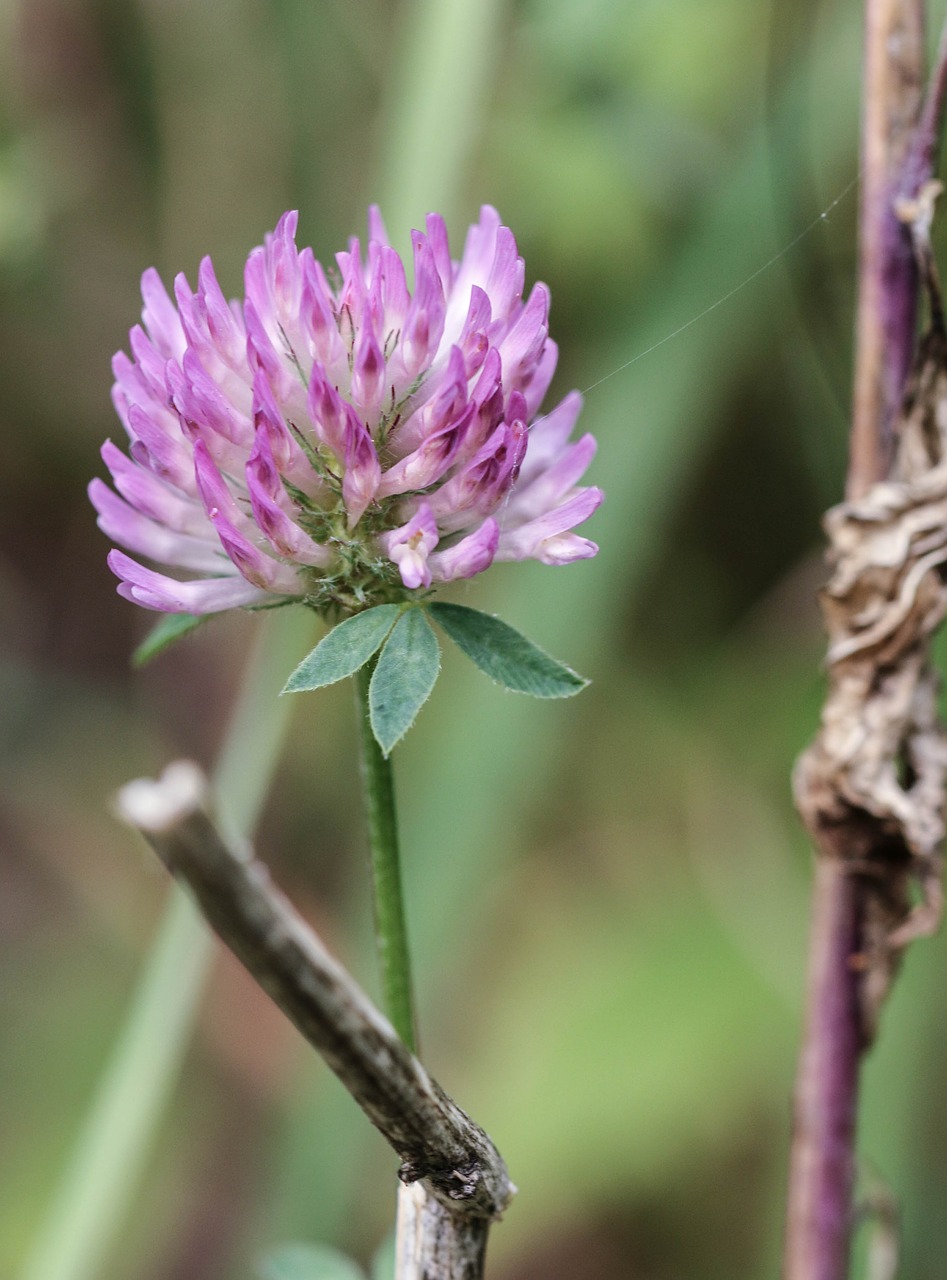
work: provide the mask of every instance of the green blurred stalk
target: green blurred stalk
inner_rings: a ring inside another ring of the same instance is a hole
[[[416,1052],[416,1035],[407,929],[402,887],[392,764],[382,751],[372,731],[369,706],[369,689],[374,663],[368,663],[355,675],[361,774],[371,863],[376,949],[380,969],[385,1011],[400,1038],[412,1052]]]
[[[402,28],[397,70],[391,78],[384,117],[389,123],[384,135],[376,188],[388,230],[397,245],[406,242],[408,228],[417,225],[427,211],[438,211],[451,226],[484,116],[483,107],[496,65],[499,27],[506,0],[409,0]]]
[[[188,897],[174,887],[128,1014],[33,1249],[21,1273],[21,1280],[90,1280],[98,1275],[141,1178],[143,1167],[184,1057],[214,950],[211,935]],[[293,668],[312,623],[302,611],[295,610],[265,619],[213,778],[222,819],[231,832],[250,834],[261,811],[285,737],[292,700],[277,697],[287,672]]]

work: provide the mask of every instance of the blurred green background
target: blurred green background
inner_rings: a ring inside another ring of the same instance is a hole
[[[300,208],[300,236],[325,260],[363,227],[366,203],[378,199],[397,244],[431,206],[446,213],[456,249],[481,201],[494,202],[516,234],[530,279],[549,283],[561,364],[553,392],[590,388],[582,423],[601,443],[591,476],[608,498],[587,530],[602,546],[599,558],[563,569],[502,565],[458,597],[503,616],[595,680],[575,703],[542,706],[498,691],[451,653],[434,697],[396,758],[425,1057],[435,1076],[495,1137],[521,1193],[490,1243],[495,1280],[759,1280],[776,1275],[808,915],[809,853],[790,807],[789,770],[818,720],[820,512],[842,492],[849,379],[855,192],[839,198],[856,176],[860,14],[856,0],[479,0],[5,0],[0,6],[0,1134],[0,1277],[20,1275],[132,998],[168,893],[162,870],[106,808],[116,787],[185,753],[212,765],[261,619],[241,615],[215,621],[138,674],[127,656],[154,619],[117,598],[85,491],[104,437],[122,435],[109,403],[109,361],[139,314],[138,276],[153,263],[167,280],[211,252],[226,291],[239,293],[242,260],[287,207]],[[260,1251],[287,1239],[327,1241],[366,1262],[389,1227],[395,1163],[338,1086],[229,958],[217,956],[179,1079],[115,1239],[93,1273],[102,1280],[251,1280]],[[903,1199],[904,1275],[941,1278],[947,1246],[947,1027],[943,937],[909,955],[867,1071],[861,1140],[866,1188],[888,1185]],[[349,689],[301,697],[257,839],[280,882],[373,991]],[[790,251],[689,326],[808,228]]]

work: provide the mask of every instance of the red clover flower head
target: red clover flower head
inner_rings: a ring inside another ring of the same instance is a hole
[[[134,555],[191,576],[183,580],[144,566],[121,550],[108,556],[121,595],[149,609],[198,614],[298,599],[323,612],[351,612],[408,599],[440,582],[473,577],[495,561],[533,558],[554,566],[595,555],[596,545],[571,531],[600,505],[600,489],[576,486],[596,451],[592,435],[569,441],[582,401],[574,391],[543,417],[536,416],[555,369],[558,347],[548,336],[548,289],[539,283],[523,302],[524,266],[511,233],[491,207],[483,207],[458,263],[451,260],[443,219],[430,214],[425,233],[413,231],[414,291],[409,291],[402,259],[390,246],[377,210],[370,211],[367,252],[355,238],[328,271],[295,243],[296,213],[287,213],[246,262],[244,301],[226,301],[208,257],[201,262],[196,292],[180,274],[171,299],[153,268],[142,276],[143,323],[130,331],[131,356],[115,356],[113,401],[130,441],[128,454],[109,441],[101,451],[115,488],[96,478],[89,489],[103,532]]]

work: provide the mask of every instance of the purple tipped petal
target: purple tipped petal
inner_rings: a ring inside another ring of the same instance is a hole
[[[556,369],[558,358],[558,346],[552,339],[547,337],[537,364],[521,389],[525,396],[527,404],[527,420],[533,420],[550,385]]]
[[[586,471],[595,455],[597,446],[594,438],[588,433],[577,442],[565,448],[553,464],[528,484],[519,483],[512,496],[508,512],[508,520],[525,523],[547,511],[556,508]]]
[[[496,521],[491,518],[486,520],[476,531],[445,551],[434,553],[430,558],[431,579],[444,582],[472,577],[488,568],[495,557],[499,539],[499,531]]]
[[[121,552],[113,551],[108,556],[108,565],[121,581],[118,591],[120,595],[149,609],[167,612],[188,612],[201,615],[217,612],[236,607],[265,602],[267,593],[256,588],[238,576],[180,582],[145,568]]]
[[[254,374],[252,409],[255,443],[263,431],[265,435],[270,455],[278,472],[308,493],[316,493],[321,487],[300,445],[288,427],[279,404],[263,371],[259,369]]]
[[[351,384],[351,392],[353,403],[364,418],[372,418],[376,416],[386,394],[386,367],[382,351],[370,329],[365,329],[355,355]]]
[[[213,522],[222,517],[235,527],[241,526],[248,532],[252,527],[252,523],[241,510],[203,440],[198,440],[194,448],[194,467],[198,491],[208,518]]]
[[[307,396],[307,406],[315,435],[325,445],[341,460],[345,457],[348,426],[346,407],[338,393],[329,383],[320,366],[313,369]]]
[[[566,563],[562,558],[549,558],[564,544],[561,536],[585,520],[598,508],[604,496],[598,488],[581,489],[560,506],[522,525],[502,530],[496,558],[500,560],[516,560],[535,558],[547,563]],[[584,558],[594,554],[594,545],[583,539],[573,539],[574,544],[583,544],[585,549],[571,558]],[[565,545],[573,545],[567,539]]]
[[[158,351],[140,326],[134,326],[129,335],[131,349],[135,357],[135,367],[140,380],[139,395],[142,389],[159,404],[165,403],[167,398],[166,377],[167,358]]]
[[[382,283],[382,300],[385,318],[383,340],[386,346],[401,334],[410,304],[410,296],[408,291],[403,263],[398,254],[389,247],[385,246],[379,248],[377,269]]]
[[[266,591],[288,596],[301,595],[302,583],[295,570],[276,561],[258,549],[219,511],[214,511],[210,517],[225,552],[242,576],[254,586]]]
[[[129,405],[127,413],[129,430],[134,440],[143,446],[148,458],[148,467],[170,484],[187,492],[192,492],[194,487],[193,469],[191,452],[181,430],[177,418],[163,410],[149,412],[137,405]]]
[[[116,489],[132,507],[175,532],[203,536],[208,532],[206,515],[198,502],[165,484],[157,475],[132,461],[110,441],[106,441],[101,450],[102,457],[112,476]]]
[[[342,486],[343,497],[348,514],[348,529],[353,529],[378,492],[382,475],[379,461],[370,433],[351,408],[346,405],[347,415],[345,454],[345,473]]]
[[[329,549],[315,542],[291,517],[283,507],[288,503],[278,470],[272,455],[265,430],[260,430],[246,466],[247,487],[255,522],[277,554],[306,566],[328,567],[332,559]]]
[[[390,468],[382,477],[377,491],[380,498],[408,492],[424,490],[442,478],[452,465],[467,430],[474,417],[475,407],[470,403],[457,419],[449,422],[427,438],[416,450]]]
[[[383,542],[389,558],[397,565],[404,585],[408,588],[429,587],[431,583],[431,571],[428,565],[428,555],[437,544],[439,537],[436,522],[428,504],[422,503],[417,512],[408,523],[401,528],[383,536]]]
[[[521,421],[510,425],[501,424],[467,466],[459,470],[432,495],[430,502],[432,509],[446,527],[452,527],[457,522],[451,517],[464,516],[471,511],[484,514],[493,510],[514,482],[526,444],[526,427]]]
[[[373,204],[368,209],[368,219],[369,239],[381,245],[388,246],[390,242],[381,213],[377,205]]]
[[[322,364],[325,369],[333,369],[345,361],[345,351],[335,318],[332,293],[321,265],[313,259],[310,251],[305,251],[301,259],[303,274],[303,287],[300,312],[300,325],[307,339],[308,355],[314,361]]]
[[[571,533],[566,533],[545,539],[534,555],[542,563],[553,566],[571,563],[575,561],[594,557],[598,551],[598,544],[590,540]]]
[[[402,331],[399,353],[406,375],[411,379],[415,379],[438,348],[444,328],[445,310],[444,288],[430,243],[416,231],[413,235],[415,258],[415,292],[408,309]]]
[[[533,424],[529,430],[529,443],[521,474],[520,483],[524,486],[554,461],[566,446],[583,403],[583,399],[580,393],[572,391],[556,407]]]
[[[212,574],[219,573],[222,567],[220,549],[216,542],[175,532],[135,510],[120,498],[99,479],[94,479],[89,486],[89,497],[99,516],[98,525],[107,536],[132,551],[154,561],[194,571]]]
[[[255,546],[248,535],[255,531],[257,526],[238,506],[227,484],[210,455],[204,442],[199,440],[195,446],[194,455],[198,488],[208,517],[214,528],[225,552],[242,575],[256,587],[287,595],[298,594],[300,586],[296,570],[280,564]]]
[[[205,256],[200,265],[198,278],[199,284],[198,298],[208,342],[214,346],[232,368],[238,368],[245,354],[246,338],[245,330],[225,298],[216,279],[211,260]]]
[[[156,270],[151,267],[144,272],[141,281],[141,290],[144,303],[142,321],[156,348],[165,359],[179,359],[185,348],[185,337],[179,316]]]
[[[272,236],[266,241],[266,248],[271,265],[272,275],[273,303],[277,312],[291,315],[298,311],[302,282],[302,277],[295,242],[298,215],[295,210],[282,215]]]
[[[538,284],[533,290],[526,305],[499,345],[499,349],[504,369],[515,378],[524,367],[531,373],[537,364],[548,334],[549,293],[544,285]]]
[[[418,448],[448,427],[463,411],[467,402],[467,382],[462,353],[455,346],[451,351],[435,394],[415,412],[398,430],[389,442],[390,449],[397,455],[404,455]]]
[[[250,402],[249,388],[245,388],[244,409],[238,409],[204,369],[193,350],[185,354],[181,371],[172,366],[168,374],[174,405],[181,417],[198,428],[213,432],[234,444],[245,445],[253,435],[249,414]]]
[[[436,269],[442,283],[445,293],[450,286],[453,275],[453,266],[450,253],[447,230],[444,220],[439,214],[429,213],[426,219],[426,224],[427,241],[430,247]]]

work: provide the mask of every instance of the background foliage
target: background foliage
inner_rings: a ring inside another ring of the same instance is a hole
[[[484,199],[496,204],[517,235],[530,277],[548,281],[562,354],[557,389],[591,388],[582,422],[601,442],[592,478],[609,497],[588,531],[603,544],[599,559],[560,570],[505,565],[454,598],[502,616],[595,680],[578,701],[544,706],[500,692],[449,653],[437,692],[397,757],[426,1061],[496,1139],[522,1192],[491,1245],[496,1280],[711,1280],[775,1275],[805,946],[809,859],[789,801],[789,765],[814,728],[820,696],[819,513],[841,493],[848,398],[854,193],[771,267],[666,343],[814,222],[857,175],[858,5],[852,0],[585,0],[492,0],[471,12],[451,0],[434,23],[420,2],[373,0],[10,0],[0,7],[0,831],[0,1116],[0,1275],[17,1274],[118,1029],[167,889],[161,873],[105,808],[116,786],[183,753],[212,762],[259,617],[216,620],[138,674],[127,658],[151,620],[116,597],[84,489],[103,437],[121,433],[110,407],[108,360],[139,313],[139,272],[154,263],[167,279],[211,251],[225,290],[239,291],[242,259],[286,207],[300,207],[301,236],[325,259],[363,227],[365,203],[381,197],[392,236],[440,205],[457,239]],[[339,1088],[230,960],[221,956],[144,1184],[101,1280],[233,1280],[251,1276],[259,1250],[287,1239],[326,1241],[366,1262],[388,1228],[394,1163]],[[868,1072],[863,1140],[867,1184],[887,1179],[905,1200],[905,1272],[918,1280],[943,1274],[947,1034],[940,939],[910,955]],[[349,689],[304,696],[257,843],[283,883],[345,959],[371,984]],[[439,75],[460,47],[464,72],[449,86],[452,111],[431,111]]]

